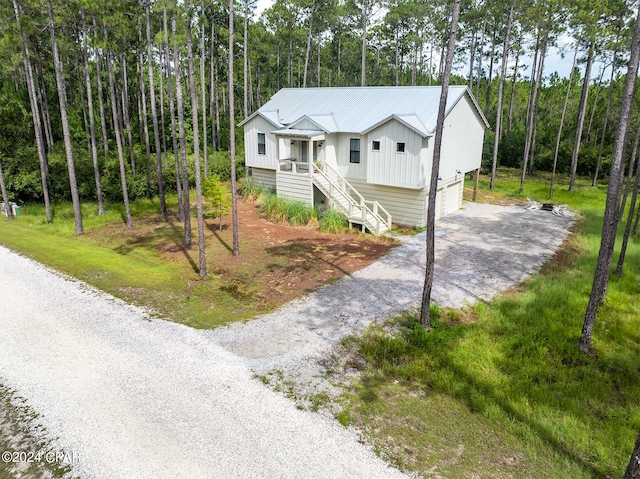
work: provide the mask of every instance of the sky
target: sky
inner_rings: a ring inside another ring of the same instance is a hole
[[[548,77],[554,72],[558,73],[560,77],[568,77],[570,73],[573,60],[573,50],[571,46],[572,39],[565,35],[559,39],[558,43],[562,48],[554,47],[550,48],[545,61],[543,76]],[[257,0],[255,14],[256,18],[260,16],[262,12],[274,3],[274,0]],[[601,62],[594,62],[592,70],[592,78],[599,77],[603,65]],[[524,62],[527,67],[523,74],[528,77],[531,69],[532,55],[524,58]],[[468,75],[468,66],[460,71],[464,76]],[[494,75],[498,73],[500,68],[500,62],[494,68]],[[584,65],[579,65],[580,72],[584,73]],[[611,73],[605,70],[605,79]],[[515,60],[511,59],[510,64],[512,67]],[[578,58],[585,55],[578,52]],[[521,65],[523,59],[520,59]]]

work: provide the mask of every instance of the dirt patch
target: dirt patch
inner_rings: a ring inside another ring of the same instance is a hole
[[[219,289],[238,299],[250,301],[255,304],[255,312],[271,309],[303,294],[365,267],[378,259],[398,243],[393,239],[352,232],[341,234],[323,234],[310,227],[292,227],[288,225],[271,223],[262,217],[254,201],[238,201],[238,219],[241,256],[232,256],[233,239],[230,216],[223,216],[221,224],[218,217],[205,218],[205,239],[208,274],[218,279]],[[168,222],[157,216],[136,217],[134,230],[127,230],[120,224],[107,226],[91,234],[100,236],[101,240],[117,242],[116,250],[124,255],[136,248],[149,248],[169,262],[189,262],[194,272],[198,272],[197,226],[194,206],[192,214],[193,247],[188,251],[183,244],[183,225],[177,220],[177,210],[171,210]]]

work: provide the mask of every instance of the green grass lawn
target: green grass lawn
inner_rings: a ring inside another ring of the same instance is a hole
[[[399,466],[432,477],[559,478],[622,477],[640,427],[640,244],[630,243],[623,278],[611,277],[606,303],[600,307],[594,332],[591,356],[579,352],[578,343],[597,258],[606,188],[591,188],[584,179],[570,195],[565,185],[556,186],[553,203],[568,203],[582,218],[562,251],[533,278],[502,296],[464,311],[450,310],[437,311],[434,329],[426,333],[413,314],[407,314],[350,341],[366,361],[366,372],[353,393],[348,395],[341,421],[363,426],[380,453]],[[520,196],[518,172],[502,171],[496,185],[496,198],[513,197],[516,203],[526,198],[548,202],[548,177],[528,178],[524,193]],[[479,187],[488,189],[488,179],[482,178]]]
[[[161,222],[150,232],[148,227],[139,236],[135,227],[130,238],[103,235],[104,228],[123,222],[124,210],[121,204],[109,204],[103,216],[97,216],[97,205],[90,203],[82,203],[85,235],[76,237],[71,203],[52,205],[54,221],[49,225],[44,219],[44,207],[40,205],[23,205],[22,214],[12,222],[0,221],[0,243],[64,273],[84,281],[125,300],[150,308],[161,316],[198,328],[210,328],[232,321],[248,318],[256,314],[253,304],[219,286],[221,279],[215,275],[201,282],[191,262],[197,262],[197,247],[190,252],[191,261],[168,261],[160,257],[155,239],[173,238],[177,245],[182,241],[182,224]],[[160,205],[157,200],[140,200],[130,203],[135,224],[136,218],[158,215]],[[177,205],[176,196],[167,198],[169,208]],[[191,296],[187,297],[187,283],[191,288]]]

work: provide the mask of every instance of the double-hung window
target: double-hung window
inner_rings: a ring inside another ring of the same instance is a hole
[[[265,133],[258,133],[258,154],[261,155],[266,155],[266,142]]]
[[[356,139],[352,138],[350,140],[350,163],[360,163],[360,139]]]

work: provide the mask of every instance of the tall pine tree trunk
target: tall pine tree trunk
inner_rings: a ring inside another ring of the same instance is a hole
[[[13,214],[9,200],[8,193],[6,187],[2,168],[2,164],[0,162],[0,188],[2,195],[3,202],[5,206],[6,215],[9,220],[13,220]]]
[[[494,31],[492,37],[490,60],[487,83],[487,90],[486,94],[484,114],[488,117],[488,114],[490,105],[491,93],[492,81],[493,69],[495,53],[495,46],[496,34],[497,26],[494,25]]]
[[[174,59],[176,86],[176,95],[178,119],[178,126],[180,147],[182,174],[183,212],[184,228],[184,247],[189,250],[192,246],[190,203],[187,160],[186,153],[186,140],[184,124],[184,116],[182,78],[178,48],[174,48]],[[172,16],[172,35],[174,39],[177,37],[177,30],[175,12]]]
[[[421,322],[425,329],[429,330],[431,326],[430,315],[430,305],[435,263],[435,213],[437,186],[438,181],[445,113],[453,59],[455,51],[456,37],[461,0],[454,0],[450,34],[446,57],[446,61],[442,78],[442,86],[435,134],[430,187],[428,197],[428,204],[426,234],[426,268],[421,307]]]
[[[511,132],[513,120],[513,115],[515,103],[515,92],[518,73],[519,59],[520,59],[521,49],[517,49],[516,58],[515,62],[513,75],[511,83],[511,87],[509,109],[508,119],[507,126],[507,134],[510,134]],[[522,42],[522,34],[517,42],[519,46]]]
[[[244,33],[243,38],[244,42],[243,55],[243,91],[244,97],[243,106],[244,118],[248,118],[248,20],[249,0],[243,0],[244,6]],[[305,88],[306,86],[306,62],[305,64]],[[309,52],[307,49],[307,61],[308,59]],[[312,16],[309,23],[312,24]]]
[[[598,102],[599,95],[602,89],[602,85],[605,71],[606,69],[606,65],[603,65],[601,69],[596,88],[595,93],[593,104],[591,108],[591,113],[589,121],[587,128],[586,134],[584,135],[586,144],[590,144],[591,133],[593,121],[596,113]]]
[[[631,455],[630,460],[624,475],[623,479],[640,479],[640,433],[636,442],[634,449]]]
[[[170,57],[169,41],[166,5],[163,9],[163,19],[164,41],[165,55],[168,81],[167,79],[169,102],[169,108],[171,121],[172,139],[172,145],[174,157],[175,170],[175,174],[178,202],[178,217],[180,222],[184,221],[184,213],[183,196],[180,167],[178,141],[176,132],[174,99],[171,62]]]
[[[531,165],[533,161],[533,154],[535,139],[537,132],[537,118],[538,98],[546,54],[546,50],[551,27],[547,26],[544,36],[540,45],[539,62],[536,68],[535,79],[532,85],[530,96],[529,107],[526,130],[525,146],[523,158],[523,167],[520,186],[520,192],[524,191],[524,183],[527,171],[529,165],[529,173],[531,173]]]
[[[93,101],[93,95],[90,77],[88,58],[87,35],[85,12],[83,8],[81,10],[83,37],[83,59],[87,94],[90,140],[90,144],[93,163],[95,183],[96,183],[96,192],[98,204],[98,215],[104,215],[104,207],[98,159],[97,144],[95,132],[95,123]]]
[[[161,132],[162,146],[162,150],[164,162],[164,168],[167,169],[168,167],[168,157],[166,136],[165,123],[164,81],[164,75],[162,71],[162,66],[165,63],[161,49],[159,48],[160,52],[159,57],[159,63],[160,67],[159,78],[160,86],[159,84],[160,119]]]
[[[76,179],[69,122],[67,112],[67,105],[66,92],[61,63],[59,55],[55,31],[53,11],[52,7],[51,0],[47,0],[49,23],[52,45],[54,64],[58,94],[65,150],[67,162],[72,200],[74,212],[75,226],[75,231],[78,236],[84,233],[83,228],[82,215],[79,196]]]
[[[167,217],[167,211],[164,190],[164,182],[162,168],[161,146],[155,95],[155,85],[153,67],[153,56],[151,39],[150,16],[150,0],[146,0],[146,27],[147,45],[148,63],[149,85],[151,109],[152,123],[154,135],[156,162],[156,168],[158,187],[158,192],[161,209],[161,215],[166,221]]]
[[[127,69],[126,57],[123,52],[120,55],[121,77],[122,87],[121,91],[122,103],[122,119],[124,127],[124,132],[126,132],[130,158],[133,175],[136,171],[135,158],[133,144],[133,138],[129,110],[128,76]],[[142,69],[139,75],[143,75]]]
[[[312,31],[314,14],[313,8],[309,13],[309,23],[307,39],[307,44],[305,56],[304,72],[303,79],[303,88],[306,88],[307,84],[307,76],[309,60],[310,56],[311,44]]]
[[[101,127],[103,142],[104,155],[107,156],[109,150],[107,128],[105,118],[104,106],[105,102],[103,98],[103,91],[101,71],[101,57],[97,46],[94,47],[94,52],[96,67],[98,98]],[[93,20],[94,33],[97,35],[98,30],[96,24],[95,17]]]
[[[215,124],[215,97],[217,89],[215,79],[215,70],[217,66],[217,52],[215,46],[215,22],[213,18],[211,21],[211,49],[210,72],[210,93],[209,97],[211,126],[211,135],[212,155],[216,151],[217,147]],[[209,166],[205,163],[205,176],[207,177],[209,173],[207,167]]]
[[[367,30],[369,19],[369,15],[368,6],[365,1],[362,9],[363,17],[363,26],[361,62],[361,86],[366,86],[366,64],[367,42]]]
[[[537,79],[535,85],[534,106],[532,122],[532,135],[530,144],[529,167],[529,174],[533,174],[533,167],[537,133],[538,111],[540,95],[540,90],[542,83],[542,74],[543,74],[549,35],[551,26],[548,24],[543,40],[541,48],[539,64],[537,71]],[[551,24],[551,18],[548,23]]]
[[[576,63],[578,49],[576,48],[572,65],[570,76],[568,82],[567,90],[564,103],[559,127],[557,137],[553,163],[551,180],[550,185],[549,198],[553,198],[553,189],[555,180],[555,176],[557,165],[558,156],[564,122],[565,117],[569,98],[570,91]]]
[[[206,64],[205,63],[206,56],[205,51],[205,30],[204,13],[205,7],[204,0],[202,0],[201,5],[202,14],[200,36],[201,34],[200,43],[200,80],[201,96],[202,118],[202,128],[203,138],[202,142],[203,148],[204,170],[204,176],[207,177],[209,169],[208,162],[207,115],[205,71]]]
[[[503,96],[509,49],[510,32],[512,23],[515,0],[512,0],[509,10],[506,27],[506,31],[503,46],[503,50],[499,86],[495,128],[494,144],[492,160],[492,167],[490,183],[490,189],[493,190],[494,186],[497,163],[497,157],[500,137],[501,137],[502,124]]]
[[[37,95],[34,80],[34,76],[29,51],[22,31],[20,18],[21,18],[20,6],[17,0],[13,0],[14,7],[22,51],[31,109],[32,113],[34,129],[39,160],[44,203],[47,222],[52,223],[52,217],[49,193],[48,188],[48,176],[47,157],[43,134]]]
[[[232,190],[231,194],[232,200],[232,224],[233,244],[232,249],[234,257],[240,254],[239,248],[238,225],[237,189],[236,180],[235,136],[235,130],[232,126],[230,129],[229,147],[231,168],[231,180]],[[233,60],[234,40],[233,41],[234,30],[233,20],[234,14],[234,0],[229,0],[229,37],[228,60],[228,82],[229,96],[228,100],[229,110],[229,125],[235,125],[234,104],[234,75]]]
[[[319,88],[321,85],[321,44],[320,39],[318,39],[317,48],[317,87]],[[259,71],[259,63],[258,65],[258,73]],[[258,85],[259,87],[259,83],[258,81]]]
[[[584,121],[587,103],[590,78],[595,45],[595,41],[592,41],[589,47],[585,72],[579,107],[577,124],[572,155],[570,174],[570,180],[569,193],[574,191],[575,178],[577,170],[578,159]]]
[[[341,85],[341,37],[339,37],[338,40],[337,64],[337,86],[340,87]]]
[[[470,52],[469,73],[468,85],[469,91],[472,91],[473,85],[473,72],[475,60],[475,52],[477,37],[477,22],[473,21],[472,23]]]
[[[35,83],[34,88],[35,88],[42,117],[43,128],[48,148],[53,148],[54,142],[52,131],[51,121],[47,98],[46,94],[46,90],[42,76],[41,68],[37,67],[36,68],[35,72],[31,72],[35,74],[34,83]]]
[[[189,85],[190,91],[192,116],[194,157],[195,167],[196,193],[197,220],[198,228],[199,266],[199,275],[201,279],[207,278],[204,226],[202,187],[201,170],[198,116],[198,103],[193,60],[191,30],[191,12],[189,0],[185,0],[185,7],[187,11],[186,36]],[[234,125],[230,123],[230,128],[233,129]]]
[[[89,123],[88,123],[84,90],[80,77],[81,73],[78,68],[77,72],[78,74],[78,87],[80,95],[81,101],[81,105],[83,120],[83,125],[85,130],[85,134],[87,142],[87,151],[90,152],[91,150],[91,144],[89,128]],[[76,64],[80,64],[84,65],[83,61],[76,60]]]
[[[485,3],[482,27],[481,32],[481,37],[478,55],[477,80],[476,85],[475,98],[479,100],[480,85],[481,81],[482,69],[482,63],[484,52],[484,44],[486,36],[486,28],[487,18],[486,11],[487,13],[488,0]],[[431,66],[430,68],[430,73],[432,76]],[[433,42],[432,44],[432,51],[433,49]]]
[[[592,333],[598,306],[605,299],[616,236],[617,226],[617,212],[620,201],[622,183],[623,157],[629,126],[638,71],[638,63],[640,59],[640,11],[639,9],[635,24],[627,73],[611,160],[610,176],[605,209],[600,249],[590,299],[586,311],[580,343],[580,350],[587,353],[590,349]]]
[[[119,161],[122,193],[123,195],[123,201],[125,208],[125,220],[127,228],[132,228],[133,225],[131,215],[126,177],[126,173],[124,156],[124,152],[120,127],[120,122],[118,116],[117,102],[114,81],[114,76],[110,51],[106,49],[106,59],[108,76],[109,92],[111,100],[111,106]],[[104,33],[104,38],[106,44],[107,42],[107,30],[105,26]]]
[[[631,184],[632,177],[633,177],[635,161],[638,161],[637,155],[638,149],[640,142],[640,121],[636,129],[636,133],[633,145],[627,177],[626,186],[625,186],[620,205],[618,209],[618,221],[620,221],[623,215]]]
[[[601,162],[605,140],[608,123],[608,119],[610,108],[616,69],[617,49],[617,41],[616,44],[616,48],[613,53],[612,69],[606,106],[605,110],[604,121],[598,155],[594,177],[592,181],[592,186],[595,187],[597,183]]]
[[[618,261],[615,273],[618,277],[622,277],[622,270],[624,263],[629,238],[631,231],[635,208],[637,203],[637,198],[640,179],[640,162],[637,162],[635,174],[635,178],[633,191],[624,232]],[[632,158],[632,160],[636,158]]]
[[[146,89],[144,78],[144,67],[142,51],[140,51],[138,56],[139,70],[140,74],[139,76],[140,82],[141,104],[141,110],[143,129],[143,136],[147,161],[147,165],[151,165],[151,157],[149,133],[147,108]]]

